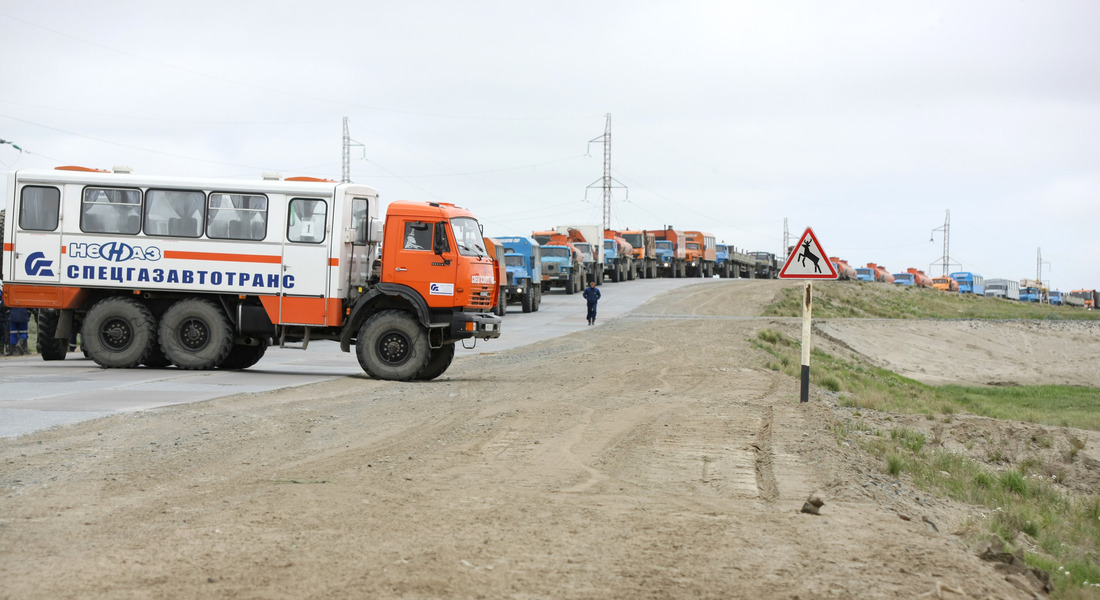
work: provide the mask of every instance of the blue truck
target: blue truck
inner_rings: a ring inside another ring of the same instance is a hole
[[[716,244],[715,273],[724,278],[728,278],[732,276],[735,271],[730,255],[728,246],[724,244]]]
[[[501,294],[507,303],[520,303],[524,313],[537,311],[541,302],[542,284],[542,265],[541,248],[537,241],[530,237],[518,236],[494,238],[505,250],[504,258],[507,277],[501,286]]]
[[[855,268],[856,273],[856,277],[858,281],[875,282],[875,273],[873,269],[865,267]]]

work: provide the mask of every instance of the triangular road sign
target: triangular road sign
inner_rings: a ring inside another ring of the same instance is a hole
[[[810,227],[807,227],[777,277],[785,279],[837,279],[838,275],[835,268]]]

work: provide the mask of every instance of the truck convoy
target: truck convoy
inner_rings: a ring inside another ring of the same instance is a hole
[[[505,278],[501,285],[501,291],[506,303],[520,303],[524,313],[537,311],[541,302],[542,286],[542,271],[541,248],[533,238],[519,236],[494,238],[495,242],[505,249],[504,258],[506,271]]]
[[[445,203],[392,202],[382,216],[377,191],[367,186],[308,178],[245,180],[138,176],[121,167],[112,172],[63,166],[55,170],[17,170],[8,177],[2,265],[4,301],[9,305],[38,309],[39,350],[46,361],[64,359],[72,333],[80,331],[87,356],[104,368],[175,365],[184,369],[245,369],[260,360],[270,343],[305,349],[312,340],[335,340],[346,353],[354,346],[361,368],[372,377],[393,380],[428,380],[440,375],[450,366],[458,340],[498,338],[501,320],[490,312],[496,302],[496,280],[477,220],[470,211]]]

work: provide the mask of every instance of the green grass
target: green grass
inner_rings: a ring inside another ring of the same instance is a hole
[[[1082,584],[1100,582],[1100,492],[1083,497],[1056,488],[1057,476],[1051,477],[1043,464],[1027,460],[1008,470],[995,470],[961,454],[945,451],[930,444],[923,433],[907,427],[895,427],[886,432],[874,431],[874,435],[853,437],[851,432],[872,430],[860,417],[830,427],[839,444],[857,438],[871,455],[881,457],[883,471],[895,477],[909,475],[917,488],[967,504],[984,507],[985,517],[970,527],[974,537],[992,534],[1011,541],[1021,532],[1033,538],[1042,552],[1025,554],[1028,563],[1050,571],[1055,585],[1055,599],[1100,598],[1100,588]],[[929,386],[887,370],[856,363],[814,349],[811,361],[811,383],[839,393],[839,405],[898,413],[922,414],[948,422],[952,414],[966,412],[991,417],[1100,431],[1100,389],[1065,386],[973,387],[961,386]],[[752,344],[766,353],[766,365],[796,378],[800,376],[800,344],[779,331],[762,330]],[[1070,459],[1086,445],[1084,440],[1071,439]],[[1004,460],[994,448],[986,459],[996,465]],[[1036,438],[1036,444],[1049,448],[1054,440]]]
[[[1100,311],[1091,311],[1075,307],[1043,305],[954,293],[926,288],[901,287],[892,284],[849,281],[814,282],[813,313],[814,318],[904,318],[985,319],[998,320],[1011,319],[1100,320]],[[799,286],[783,289],[774,303],[765,309],[765,316],[801,316],[804,289]]]

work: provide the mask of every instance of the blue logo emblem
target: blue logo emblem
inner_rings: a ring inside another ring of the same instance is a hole
[[[44,252],[32,252],[27,258],[25,264],[25,270],[28,276],[52,277],[55,275],[51,268],[53,261],[45,259]]]

